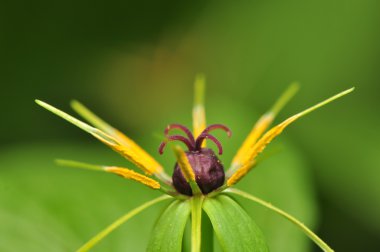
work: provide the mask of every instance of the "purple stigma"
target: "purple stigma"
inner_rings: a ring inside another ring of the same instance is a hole
[[[188,147],[188,151],[192,152],[193,151],[202,151],[202,144],[205,139],[209,139],[215,143],[219,151],[219,155],[223,154],[223,149],[221,144],[219,140],[215,137],[208,133],[214,130],[219,129],[224,130],[227,134],[229,138],[232,134],[230,129],[224,125],[220,124],[215,124],[211,125],[204,129],[202,133],[195,139],[193,135],[190,130],[186,127],[180,124],[171,124],[166,127],[164,132],[166,140],[161,143],[158,149],[159,153],[163,154],[165,148],[168,142],[173,141],[180,141],[184,143]],[[175,135],[169,136],[169,132],[173,129],[178,129],[184,132],[187,136]]]
[[[209,133],[209,132],[217,129],[221,129],[225,131],[226,132],[228,137],[231,137],[232,133],[230,129],[226,126],[221,124],[211,124],[213,125],[209,125],[206,129],[205,128],[201,134],[205,133]]]
[[[168,134],[170,130],[174,129],[178,129],[182,130],[185,133],[192,144],[195,145],[195,140],[193,135],[189,129],[183,125],[179,124],[171,124],[167,126],[164,132],[165,136],[168,137]]]
[[[213,136],[209,134],[205,133],[203,133],[197,138],[196,143],[196,149],[199,150],[201,149],[202,141],[203,143],[204,139],[209,139],[214,142],[217,146],[219,151],[219,155],[222,155],[223,153],[223,149],[221,144],[219,140],[218,140]]]
[[[159,148],[159,152],[162,156],[165,147],[168,141],[173,141],[177,140],[182,142],[186,144],[186,145],[190,151],[194,150],[194,146],[186,137],[178,135],[172,135],[174,136],[169,136],[167,137],[167,141],[164,141],[160,144]]]

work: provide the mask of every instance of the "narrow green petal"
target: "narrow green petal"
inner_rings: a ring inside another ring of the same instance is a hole
[[[268,131],[252,146],[248,146],[244,154],[239,157],[240,168],[236,169],[236,171],[232,174],[228,171],[227,175],[228,176],[227,184],[230,186],[234,184],[247,174],[252,167],[248,164],[255,162],[256,158],[267,146],[274,139],[283,132],[283,130],[297,120],[301,118],[311,112],[341,97],[346,95],[354,90],[354,88],[351,88],[329,98],[317,104],[294,115],[290,117],[281,123],[273,127]]]
[[[60,117],[69,122],[73,124],[83,130],[91,134],[96,137],[101,139],[112,144],[118,144],[117,141],[105,133],[81,121],[62,111],[44,102],[39,100],[35,100],[36,103],[46,109]]]
[[[77,119],[58,109],[44,102],[39,100],[35,100],[36,103],[46,109],[64,119],[80,128],[85,131],[91,134],[95,132],[95,128],[94,128],[87,124]]]
[[[70,160],[62,160],[60,159],[55,161],[59,165],[70,167],[85,169],[90,170],[101,171],[114,174],[127,179],[132,180],[139,183],[144,185],[152,189],[159,189],[165,193],[169,193],[166,188],[162,188],[159,182],[151,178],[134,171],[130,169],[124,167],[110,166],[103,166],[74,161]]]
[[[320,238],[301,222],[291,215],[267,202],[259,198],[247,193],[234,188],[230,188],[223,191],[227,193],[232,193],[240,196],[255,202],[275,212],[284,217],[293,223],[298,227],[325,252],[333,252],[334,250],[332,249]]]
[[[353,87],[349,89],[339,93],[317,104],[299,113],[292,117],[296,117],[298,118],[303,116],[325,105],[333,101],[350,93],[356,89]]]
[[[202,74],[198,74],[195,81],[194,86],[194,103],[192,112],[193,118],[193,133],[195,138],[199,136],[201,133],[206,127],[206,119],[204,102],[205,98],[205,76]],[[204,148],[205,146],[206,141],[204,141],[202,145]]]
[[[115,132],[115,129],[95,114],[86,107],[83,104],[76,100],[72,100],[70,104],[73,110],[75,111],[86,120],[96,127],[111,135]]]
[[[80,162],[71,160],[56,159],[58,160],[55,160],[56,164],[63,166],[77,168],[86,169],[88,170],[101,171],[105,172],[104,167],[104,166],[97,165]]]
[[[77,250],[77,252],[83,252],[88,251],[99,242],[102,240],[114,230],[127,221],[144,210],[162,201],[172,198],[172,197],[165,195],[162,196],[157,198],[153,200],[149,201],[134,209],[126,214],[122,216],[106,228],[96,235],[90,240]]]
[[[194,97],[194,104],[195,106],[199,105],[202,106],[204,105],[205,93],[205,76],[202,74],[198,74],[196,77],[196,79],[194,85],[195,96]]]
[[[108,134],[108,133],[93,127],[54,107],[40,100],[35,100],[37,104],[62,118],[94,136],[96,138],[120,154],[148,174],[153,174],[163,182],[169,185],[171,184],[171,179],[163,170],[162,166],[144,150],[133,141],[121,133],[115,130],[113,132],[109,131],[109,133],[116,133],[114,134]],[[74,106],[88,118],[105,129],[108,127],[106,123],[102,121],[80,104],[74,102]]]
[[[297,93],[299,89],[299,84],[296,82],[295,82],[291,84],[290,85],[286,90],[275,103],[272,107],[267,114],[272,113],[274,118],[282,109],[291,99]]]
[[[262,115],[253,127],[251,131],[236,154],[232,161],[230,169],[226,173],[227,179],[231,177],[243,164],[245,160],[245,157],[251,148],[255,145],[258,140],[267,129],[272,123],[276,116],[280,111],[290,100],[296,93],[298,91],[299,87],[298,83],[292,83],[286,90],[275,103],[269,111]]]

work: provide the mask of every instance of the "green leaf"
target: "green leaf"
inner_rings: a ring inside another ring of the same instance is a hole
[[[203,205],[203,208],[209,217],[213,226],[214,230],[223,250],[228,252],[239,251],[243,252],[246,251],[251,251],[260,252],[269,251],[261,231],[259,228],[243,209],[231,198],[225,195],[219,195],[214,198],[206,198]]]
[[[182,245],[182,240],[186,223],[189,217],[190,213],[190,205],[189,201],[184,201],[176,200],[168,207],[166,209],[159,218],[152,233],[148,246],[147,251],[152,251],[157,252],[162,251],[164,252],[181,251]]]

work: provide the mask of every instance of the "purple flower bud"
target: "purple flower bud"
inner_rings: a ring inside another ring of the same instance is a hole
[[[186,154],[190,164],[195,174],[196,181],[203,194],[207,194],[223,185],[225,179],[225,175],[223,166],[221,162],[212,150],[207,148],[201,148],[200,150],[194,151],[187,151]],[[178,164],[176,162],[172,178],[174,187],[179,193],[191,196],[192,192],[190,185],[186,181]]]

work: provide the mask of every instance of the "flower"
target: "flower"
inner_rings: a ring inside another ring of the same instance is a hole
[[[200,74],[195,81],[195,97],[193,111],[193,133],[183,125],[177,124],[170,124],[164,131],[166,138],[158,148],[161,155],[166,145],[172,141],[181,141],[188,146],[187,152],[178,146],[172,147],[177,159],[172,178],[168,175],[160,164],[137,144],[122,133],[99,118],[79,102],[75,101],[71,103],[73,109],[91,124],[85,123],[58,109],[40,100],[36,100],[37,104],[84,130],[120,154],[139,168],[144,174],[139,173],[127,168],[112,166],[102,166],[67,160],[56,160],[59,165],[69,166],[112,173],[140,183],[154,190],[160,190],[164,195],[145,203],[124,215],[83,245],[78,251],[87,251],[104,238],[116,228],[142,211],[159,202],[171,199],[172,203],[168,207],[161,215],[152,234],[148,247],[148,251],[180,251],[185,227],[187,220],[191,216],[192,229],[191,233],[192,251],[200,251],[201,245],[202,208],[209,217],[217,237],[224,251],[268,251],[267,246],[260,230],[245,212],[229,195],[234,194],[249,199],[270,209],[291,221],[296,225],[319,246],[325,251],[334,251],[302,223],[289,214],[257,197],[239,190],[234,187],[248,172],[257,165],[257,157],[273,139],[277,137],[285,128],[298,119],[311,112],[353,91],[353,87],[294,115],[277,125],[267,130],[279,112],[298,90],[298,85],[294,84],[289,87],[269,111],[262,116],[254,126],[233,159],[230,166],[226,171],[216,154],[210,149],[206,148],[206,138],[212,141],[217,145],[220,155],[223,150],[220,141],[209,133],[213,130],[218,129],[225,130],[230,137],[231,130],[223,125],[217,124],[206,127],[206,121],[204,103],[204,78]],[[182,130],[186,135],[168,135],[172,129]]]

